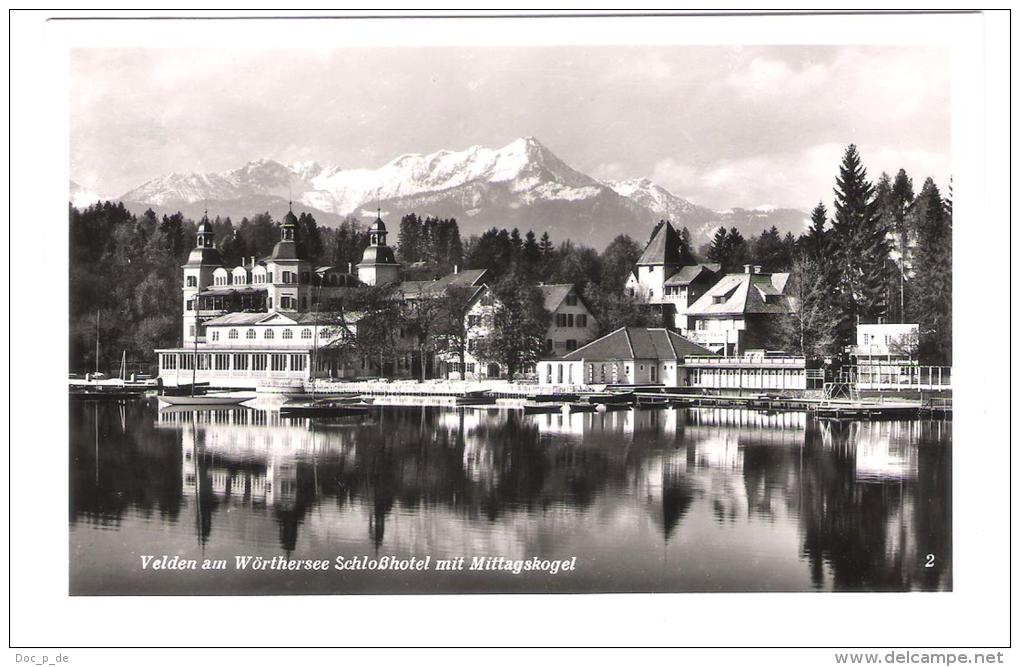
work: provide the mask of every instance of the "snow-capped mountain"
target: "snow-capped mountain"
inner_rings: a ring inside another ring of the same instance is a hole
[[[386,218],[397,218],[409,212],[457,218],[464,237],[493,226],[548,231],[555,240],[571,239],[600,248],[621,232],[643,241],[642,231],[663,217],[690,228],[693,236],[708,235],[720,224],[737,227],[747,235],[775,223],[784,232],[791,228],[800,233],[804,214],[793,211],[794,223],[782,208],[759,217],[734,211],[720,213],[695,205],[645,178],[605,184],[567,165],[534,137],[523,137],[497,149],[475,146],[463,150],[403,155],[376,169],[325,167],[314,162],[286,164],[263,158],[233,170],[207,174],[171,174],[153,179],[122,195],[126,206],[142,211],[150,206],[159,213],[181,211],[192,217],[208,207],[210,213],[237,219],[267,210],[275,216],[282,215],[291,199],[297,209],[310,210],[321,224],[335,224],[348,215],[364,216],[380,207]]]

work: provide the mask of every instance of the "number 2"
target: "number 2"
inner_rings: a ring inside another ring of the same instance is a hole
[[[925,563],[924,568],[931,568],[935,566],[935,555],[930,553],[926,555]]]

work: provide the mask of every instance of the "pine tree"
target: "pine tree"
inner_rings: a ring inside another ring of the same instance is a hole
[[[915,276],[912,282],[911,316],[919,325],[919,353],[924,362],[951,365],[952,358],[952,224],[950,211],[933,181],[929,178],[925,182],[918,200],[923,210],[918,220]]]
[[[827,219],[827,210],[823,203],[819,202],[816,207],[812,210],[811,217],[811,225],[808,231],[803,238],[803,250],[809,258],[817,262],[821,262],[826,256],[828,241],[825,226]]]
[[[849,345],[854,339],[856,325],[862,322],[875,322],[887,314],[889,248],[886,229],[882,224],[875,195],[875,189],[869,180],[856,147],[852,143],[845,151],[837,179],[836,197],[832,233],[831,257],[834,262],[834,291],[843,318],[837,331],[837,340],[842,345]]]
[[[725,264],[727,259],[727,231],[724,227],[720,226],[713,237],[707,255],[707,259],[711,262],[717,263],[721,265]]]

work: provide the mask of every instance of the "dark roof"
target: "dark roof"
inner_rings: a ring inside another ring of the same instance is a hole
[[[397,263],[392,248],[384,245],[369,245],[364,251],[361,262],[357,265],[387,264],[396,265]]]
[[[381,217],[377,217],[375,221],[371,224],[369,228],[369,232],[386,232],[386,227]]]
[[[482,285],[487,273],[488,269],[478,269],[474,270],[463,270],[456,273],[451,273],[432,281],[404,281],[398,285],[397,289],[407,298],[415,298],[432,295],[437,295],[446,290],[453,287],[478,287]]]
[[[270,260],[301,260],[306,259],[302,255],[295,241],[286,240],[282,240],[275,244]]]
[[[282,224],[285,225],[293,226],[298,224],[298,220],[291,209],[287,213],[284,217]]]
[[[664,281],[664,285],[669,286],[680,285],[684,286],[692,284],[696,279],[704,274],[713,274],[719,271],[719,264],[698,264],[694,265],[684,266],[671,275]]]
[[[688,355],[711,355],[711,351],[686,339],[674,332],[660,328],[622,327],[562,357],[562,360],[574,361],[583,360],[628,360],[641,359],[678,360]]]
[[[222,266],[222,258],[217,248],[213,247],[196,247],[191,250],[186,266],[196,266],[200,265],[213,267],[214,266]]]
[[[654,232],[637,263],[639,265],[652,265],[671,264],[676,265],[681,263],[680,249],[681,243],[679,234],[669,221],[663,221]]]

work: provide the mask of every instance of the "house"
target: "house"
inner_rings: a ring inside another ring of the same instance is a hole
[[[540,360],[537,365],[538,383],[547,385],[657,384],[672,387],[687,386],[689,382],[684,364],[685,358],[691,356],[712,355],[711,351],[684,338],[677,333],[664,328],[622,327],[557,359]]]
[[[690,325],[688,335],[693,341],[725,356],[739,356],[749,349],[775,349],[777,336],[784,323],[795,311],[796,302],[786,291],[789,278],[789,273],[762,273],[759,266],[745,265],[745,272],[726,274],[687,308],[686,315]]]
[[[541,283],[537,286],[542,295],[545,310],[550,314],[550,321],[545,336],[544,356],[558,356],[576,349],[594,339],[598,330],[598,323],[587,305],[572,284],[545,284]],[[465,327],[468,337],[463,370],[456,355],[446,355],[447,370],[453,379],[485,379],[502,377],[506,371],[498,364],[483,362],[477,355],[482,340],[491,333],[486,324],[496,303],[489,289],[485,287],[478,291],[468,312]],[[533,369],[524,369],[525,374],[532,373]]]
[[[660,314],[664,326],[675,329],[684,334],[688,328],[687,310],[717,279],[721,267],[717,264],[696,264],[684,246],[679,234],[669,221],[664,221],[657,226],[636,265],[625,283],[625,289],[629,295],[645,301]]]
[[[562,356],[595,339],[598,331],[598,322],[583,299],[578,293],[574,285],[568,284],[538,284],[543,296],[545,310],[552,315],[546,334],[544,356]]]
[[[723,394],[727,390],[802,390],[810,388],[820,388],[820,371],[807,370],[805,357],[761,350],[749,350],[738,356],[694,355],[684,358],[684,366],[688,371],[689,387],[716,390]],[[809,379],[817,386],[809,387]]]
[[[921,366],[918,358],[919,324],[858,324],[856,343],[850,350],[854,378],[859,389],[882,390],[947,390],[951,388],[951,367]]]

